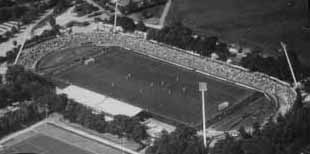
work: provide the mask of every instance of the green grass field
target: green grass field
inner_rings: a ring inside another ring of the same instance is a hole
[[[33,154],[123,154],[122,151],[88,138],[64,129],[53,124],[48,123],[44,123],[35,127],[34,129],[21,134],[4,143],[5,151],[0,151],[0,154],[26,153]],[[61,123],[65,125],[67,124]]]
[[[191,71],[138,54],[118,47],[112,47],[105,50],[106,53],[96,58],[96,62],[88,65],[79,64],[75,67],[56,75],[56,77],[70,82],[74,84],[112,97],[117,98],[129,103],[143,108],[157,115],[176,121],[194,126],[200,124],[201,120],[201,98],[198,88],[198,81],[204,81],[208,83],[207,106],[207,119],[211,118],[211,116],[218,112],[217,109],[218,104],[228,101],[232,105],[240,102],[258,92],[247,89],[225,82]],[[45,68],[45,65],[49,65],[53,59],[68,55],[59,52],[54,55],[49,55],[44,59],[48,59],[47,63],[41,62],[38,68]],[[67,49],[63,52],[71,51]],[[65,57],[63,57],[64,62],[66,62]],[[125,78],[129,75],[132,77]],[[259,94],[263,98],[263,94]]]
[[[93,154],[91,153],[86,151],[66,143],[59,140],[54,139],[48,136],[38,134],[25,140],[13,146],[8,149],[10,151],[21,153],[25,153],[44,154]]]
[[[264,49],[266,49],[268,54],[275,55],[274,49],[280,48],[280,41],[286,41],[289,48],[298,51],[298,52],[303,63],[309,66],[310,52],[307,52],[310,47],[310,32],[303,32],[302,27],[306,22],[306,0],[215,0],[175,0],[172,4],[168,17],[167,23],[169,24],[179,20],[199,33],[219,36],[219,38],[231,43],[238,43],[242,45]],[[295,2],[293,6],[287,5],[291,1]]]

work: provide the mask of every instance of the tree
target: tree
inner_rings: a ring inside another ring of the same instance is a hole
[[[310,144],[310,108],[306,108],[302,102],[300,90],[298,88],[296,91],[298,95],[296,101],[291,109],[287,114],[283,116],[279,116],[276,121],[269,119],[268,123],[259,130],[258,125],[254,126],[256,130],[254,132],[250,138],[244,138],[243,134],[239,140],[233,138],[229,136],[222,142],[226,143],[223,150],[220,154],[225,154],[229,152],[235,151],[239,154],[247,153],[256,154],[299,154],[302,149]]]
[[[136,27],[136,29],[144,32],[148,29],[147,28],[144,23],[144,22],[140,20],[137,24]]]
[[[202,142],[202,138],[196,135],[196,131],[192,128],[187,127],[183,126],[179,126],[175,131],[170,134],[166,133],[168,132],[163,132],[162,136],[159,139],[155,140],[154,144],[151,146],[146,150],[146,154],[160,154],[158,153],[167,154],[204,154],[208,153],[208,149],[205,149]]]
[[[133,32],[135,30],[136,26],[134,22],[131,18],[125,17],[118,17],[117,20],[117,25],[121,26],[125,31],[129,32]]]

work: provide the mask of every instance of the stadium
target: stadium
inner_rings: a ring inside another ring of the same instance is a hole
[[[18,63],[38,72],[53,78],[62,90],[72,86],[76,86],[117,100],[134,107],[141,109],[134,113],[130,113],[131,117],[141,112],[145,112],[156,118],[174,125],[183,124],[200,129],[202,121],[201,116],[201,100],[197,82],[203,81],[208,83],[206,115],[207,123],[209,127],[225,131],[237,129],[241,126],[249,126],[256,122],[261,123],[278,111],[290,105],[289,101],[294,95],[287,85],[260,74],[254,74],[238,68],[216,61],[197,56],[178,49],[144,39],[140,37],[121,33],[115,34],[100,31],[93,33],[66,35],[39,44],[24,50]],[[228,107],[220,111],[219,105],[228,101]],[[110,110],[118,110],[117,106],[112,105]],[[98,105],[99,101],[93,103]]]

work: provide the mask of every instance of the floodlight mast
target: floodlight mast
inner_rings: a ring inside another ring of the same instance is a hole
[[[115,6],[114,19],[113,32],[114,34],[116,32],[117,20],[117,12],[118,4],[118,0],[115,1]]]
[[[207,83],[205,82],[199,82],[199,91],[201,92],[202,96],[202,111],[203,127],[203,143],[205,148],[207,148],[206,133],[206,126],[205,111],[205,93],[207,90]]]
[[[23,37],[23,43],[21,45],[21,47],[20,47],[16,57],[14,61],[14,65],[16,65],[18,61],[23,49],[26,42],[26,34],[27,36],[26,32]]]
[[[291,74],[294,82],[294,88],[297,88],[298,85],[297,82],[293,69],[292,65],[287,52],[286,44],[281,41],[282,42],[280,42],[286,57],[286,59],[288,63]]]

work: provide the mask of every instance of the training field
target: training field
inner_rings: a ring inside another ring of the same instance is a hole
[[[217,111],[218,104],[228,101],[231,105],[242,102],[242,100],[255,96],[259,98],[264,96],[263,94],[225,82],[186,69],[135,53],[119,47],[110,47],[103,50],[102,54],[95,58],[96,62],[87,65],[79,64],[53,76],[68,81],[75,85],[116,98],[142,108],[159,116],[182,123],[188,124],[192,126],[197,126],[201,121],[201,97],[198,88],[198,81],[204,81],[208,83],[207,106],[207,120],[219,111]],[[64,56],[63,52],[73,52],[67,49],[47,56],[39,63],[38,68],[40,70],[51,63],[55,57],[62,57],[64,62],[68,62]],[[54,61],[59,68],[61,61]],[[70,50],[76,50],[74,48]]]
[[[109,146],[88,138],[64,129],[53,124],[45,122],[37,126],[32,129],[20,134],[4,143],[5,151],[0,151],[0,154],[16,153],[47,154],[107,154],[122,154],[122,151],[116,149]]]
[[[46,154],[93,154],[91,153],[86,151],[78,148],[66,143],[59,140],[54,139],[48,136],[38,134],[25,140],[11,147],[10,146],[10,150],[20,152],[27,153]]]
[[[287,41],[288,47],[298,51],[301,59],[307,65],[310,58],[310,53],[307,52],[310,46],[309,40],[310,34],[302,30],[302,26],[306,24],[306,0],[176,0],[172,3],[167,22],[168,24],[177,21],[181,21],[186,25],[201,33],[219,36],[219,38],[232,43],[239,43],[242,45],[246,45],[267,49],[270,53],[273,48],[280,48],[280,41]],[[287,4],[291,1],[292,5]]]

